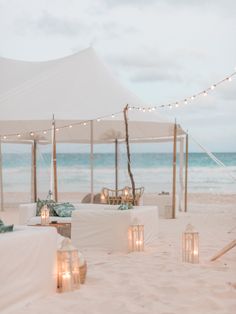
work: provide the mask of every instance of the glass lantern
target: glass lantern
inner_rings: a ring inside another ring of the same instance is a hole
[[[58,278],[58,291],[61,292],[67,292],[75,290],[80,288],[80,281],[79,264],[78,249],[74,247],[71,243],[71,241],[69,238],[65,238],[62,242],[62,246],[61,247],[57,252],[57,256]]]
[[[182,258],[183,262],[192,263],[199,263],[199,233],[195,231],[192,225],[188,224],[184,233],[183,232],[182,241]]]
[[[41,209],[41,225],[49,225],[50,221],[50,213],[48,208],[47,205],[44,205]]]
[[[144,225],[131,225],[128,230],[128,236],[129,252],[137,252],[144,251]]]

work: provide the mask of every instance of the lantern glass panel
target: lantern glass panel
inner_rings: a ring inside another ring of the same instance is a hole
[[[183,233],[182,242],[183,243],[182,248],[182,256],[183,262],[194,263],[199,263],[199,235],[197,231],[196,233],[191,225],[188,225],[185,232]]]
[[[144,251],[144,225],[132,225],[129,227],[128,234],[129,248],[129,252],[142,251]]]
[[[44,205],[41,210],[41,225],[49,225],[50,221],[50,215],[49,210],[46,205]]]
[[[78,250],[76,249],[71,249],[67,250],[63,248],[59,250],[57,255],[58,259],[58,291],[61,292],[66,292],[75,290],[80,288],[80,280],[79,267],[79,263]]]

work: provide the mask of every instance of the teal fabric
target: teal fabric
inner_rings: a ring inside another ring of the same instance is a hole
[[[4,225],[3,221],[0,219],[0,233],[4,233],[13,231],[13,229],[14,225]]]
[[[36,216],[40,216],[41,214],[41,210],[44,205],[46,205],[48,207],[49,211],[49,215],[52,216],[57,216],[56,211],[55,213],[54,207],[56,204],[56,202],[52,200],[44,200],[38,199],[37,204]]]
[[[133,208],[132,204],[121,204],[118,208],[118,210],[125,210],[132,209]]]
[[[54,210],[59,217],[71,217],[73,209],[74,211],[75,209],[74,205],[71,204],[67,202],[68,203],[59,203],[54,205]]]

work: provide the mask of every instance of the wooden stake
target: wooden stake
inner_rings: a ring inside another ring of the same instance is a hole
[[[53,194],[55,202],[58,202],[58,195],[57,178],[57,167],[56,150],[56,129],[54,117],[52,122],[53,138],[53,168],[54,186],[54,192]]]
[[[35,139],[32,144],[32,168],[33,166],[32,173],[33,197],[33,202],[37,202],[37,143]]]
[[[132,189],[133,201],[133,206],[135,202],[135,184],[133,176],[131,169],[131,162],[130,153],[129,140],[128,123],[127,113],[128,109],[128,105],[127,104],[123,111],[124,115],[125,126],[126,138],[126,143],[127,153],[128,165],[127,163],[128,168],[128,172],[130,177]]]
[[[172,218],[174,219],[176,215],[175,213],[176,209],[176,150],[177,142],[176,144],[177,138],[177,126],[176,121],[174,127],[173,144],[173,174],[172,191]]]
[[[186,134],[186,141],[185,158],[185,192],[184,197],[185,195],[184,207],[184,211],[187,212],[188,198],[188,153],[189,155],[188,150],[188,134]]]
[[[234,240],[227,245],[214,256],[212,257],[210,261],[214,261],[219,258],[230,250],[234,247],[236,246],[236,240]]]

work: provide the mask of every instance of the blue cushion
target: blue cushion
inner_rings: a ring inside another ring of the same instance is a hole
[[[0,233],[10,232],[14,230],[13,229],[14,225],[4,225],[3,221],[0,219]]]
[[[73,209],[74,211],[75,209],[74,205],[71,205],[73,204],[67,202],[68,203],[59,203],[54,205],[54,210],[59,217],[71,217]]]

